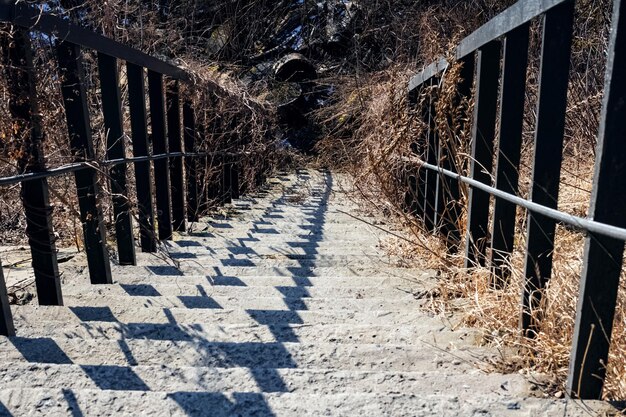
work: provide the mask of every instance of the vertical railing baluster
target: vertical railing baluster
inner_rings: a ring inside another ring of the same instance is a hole
[[[529,32],[529,25],[525,24],[509,33],[504,40],[504,51],[502,84],[500,100],[500,121],[498,139],[498,151],[496,173],[496,188],[516,196],[518,192],[519,167],[521,147],[525,97],[526,73],[528,62]],[[494,209],[494,218],[492,228],[491,265],[494,278],[492,283],[495,288],[502,288],[509,277],[508,265],[514,242],[515,230],[516,205],[499,198],[495,198]]]
[[[569,393],[574,397],[585,399],[601,399],[606,374],[612,331],[623,261],[624,241],[590,233],[586,239],[583,265],[567,386]],[[590,207],[590,217],[595,221],[626,229],[626,217],[624,211],[626,207],[626,127],[626,75],[623,70],[626,66],[626,1],[615,0],[605,80],[605,89],[596,156],[594,183]]]
[[[204,167],[203,188],[204,192],[202,197],[205,203],[202,206],[203,212],[212,206],[221,204],[223,197],[223,170],[222,163],[223,157],[221,153],[223,149],[223,143],[219,140],[215,141],[216,132],[220,129],[216,128],[219,122],[213,113],[209,110],[204,112],[203,123],[202,129],[200,129],[200,140],[207,155],[203,160]],[[208,105],[211,109],[217,107],[216,99],[216,95],[208,95]]]
[[[460,59],[459,61],[462,65],[460,76],[459,84],[457,88],[457,97],[454,104],[461,105],[463,100],[468,100],[472,93],[472,88],[474,84],[476,60],[475,54],[471,54]]]
[[[215,154],[208,155],[204,160],[206,176],[205,192],[204,196],[206,203],[204,209],[208,209],[210,207],[221,204],[222,199],[223,179],[223,168],[221,164],[221,156]],[[211,148],[209,149],[213,152],[219,152],[219,149]]]
[[[245,174],[250,172],[250,168],[254,165],[255,156],[251,155],[246,152],[247,147],[250,141],[250,136],[245,134],[239,135],[238,146],[238,175],[237,179],[238,185],[237,190],[238,194],[236,198],[240,198],[240,196],[247,193],[251,185],[250,176]]]
[[[223,169],[221,161],[222,160],[221,156],[214,155],[211,157],[207,157],[206,164],[208,173],[207,180],[206,196],[209,206],[217,204],[222,204],[223,196]]]
[[[477,53],[477,64],[476,92],[470,168],[470,177],[475,180],[490,185],[492,181],[492,172],[499,79],[501,50],[501,43],[497,41],[492,41],[479,49]],[[468,199],[468,221],[465,251],[465,267],[469,268],[477,265],[484,266],[486,262],[485,253],[489,237],[488,232],[490,195],[483,191],[470,187]]]
[[[144,157],[149,155],[149,147],[147,126],[145,81],[144,68],[127,62],[127,75],[130,117],[132,135],[133,153],[134,157]],[[150,161],[143,161],[134,163],[135,173],[141,248],[143,252],[151,253],[157,251],[157,241],[155,233],[154,213],[152,199],[152,183]]]
[[[198,176],[199,191],[198,204],[198,209],[201,214],[206,212],[209,207],[211,200],[215,198],[215,196],[210,196],[210,189],[212,189],[212,183],[211,164],[212,156],[208,154],[211,150],[208,147],[206,141],[207,134],[206,123],[206,115],[202,124],[198,125],[198,146],[195,148],[208,153],[205,156],[198,158],[199,173]]]
[[[417,173],[416,179],[415,206],[416,207],[415,216],[423,222],[425,217],[425,207],[426,179],[427,169],[423,167],[419,167]]]
[[[197,221],[199,216],[198,181],[198,166],[199,158],[196,156],[188,156],[184,159],[187,187],[187,217],[188,221],[193,222]],[[190,100],[185,100],[183,106],[183,117],[185,153],[196,153],[196,146],[195,144],[197,131],[196,131],[194,111]]]
[[[222,175],[222,189],[221,193],[222,195],[222,199],[221,204],[227,204],[232,203],[232,181],[233,175],[232,164],[230,161],[230,156],[227,156],[222,159],[223,170]]]
[[[125,135],[123,129],[122,111],[119,86],[119,79],[117,63],[117,59],[102,53],[98,53],[98,63],[104,121],[107,140],[107,159],[120,159],[125,157]],[[126,164],[119,164],[111,167],[109,173],[115,224],[119,264],[124,265],[136,265],[136,257],[132,226],[132,221],[126,183]]]
[[[152,135],[153,155],[163,155],[168,153],[168,148],[166,132],[166,124],[163,79],[162,74],[148,70],[148,78],[150,109],[150,116],[152,131]],[[160,240],[171,240],[173,233],[171,207],[169,164],[168,158],[162,158],[154,161],[154,178],[155,182],[158,229]]]
[[[5,336],[15,336],[15,330],[12,313],[9,302],[6,284],[1,263],[0,266],[0,335]]]
[[[445,174],[437,173],[438,176],[436,185],[435,216],[435,224],[434,231],[440,232],[444,232],[443,229],[446,213],[446,204],[447,200],[446,195],[447,193],[445,181]],[[447,168],[447,163],[449,162],[446,157],[445,146],[443,142],[442,134],[439,131],[437,110],[434,108],[435,123],[435,127],[437,134],[437,143],[436,156],[437,166],[441,168]],[[439,91],[441,86],[439,86],[437,91]]]
[[[440,181],[442,185],[442,194],[441,205],[442,211],[439,215],[439,220],[441,228],[441,233],[443,234],[447,248],[450,253],[456,253],[461,245],[462,235],[460,228],[460,219],[462,214],[461,191],[460,182],[442,174]],[[460,73],[460,79],[457,88],[457,93],[453,100],[452,105],[456,107],[464,105],[464,101],[470,97],[474,80],[475,58],[473,53],[459,60],[462,66]],[[460,172],[457,159],[457,154],[461,145],[458,141],[457,136],[447,138],[452,142],[440,143],[440,159],[443,168],[456,173]],[[454,122],[458,123],[458,121],[449,120],[449,125],[453,126]],[[443,82],[449,82],[447,79]],[[458,132],[453,133],[455,136]]]
[[[81,50],[78,45],[67,42],[60,42],[57,46],[57,54],[60,68],[61,88],[64,103],[71,149],[74,155],[75,161],[92,161],[95,157],[90,124],[82,63]],[[75,178],[81,221],[83,228],[85,249],[87,257],[91,282],[95,284],[107,284],[112,283],[110,263],[106,246],[106,231],[103,220],[102,213],[97,201],[100,192],[96,168],[90,167],[75,172]]]
[[[43,148],[44,135],[41,123],[41,118],[37,101],[36,80],[34,73],[32,52],[29,32],[17,29],[11,37],[7,34],[0,34],[1,49],[8,88],[8,107],[13,120],[13,133],[19,142],[25,156],[18,161],[19,171],[28,172],[45,171]],[[31,252],[38,301],[40,305],[63,305],[52,220],[52,210],[50,203],[47,179],[43,178],[22,182],[21,187],[21,194],[26,220],[26,231]]]
[[[186,229],[185,221],[186,217],[185,188],[183,177],[183,158],[179,156],[170,157],[170,174],[171,196],[172,220],[173,230],[183,233]],[[171,81],[167,83],[166,94],[168,145],[170,153],[178,153],[182,152],[181,135],[180,104],[179,89],[179,85],[178,81]]]
[[[416,198],[418,190],[418,183],[416,175],[411,175],[408,173],[404,173],[404,183],[407,188],[404,195],[404,208],[405,212],[413,216],[417,215],[417,200]]]
[[[405,206],[413,216],[423,220],[424,207],[423,206],[425,186],[425,169],[422,167],[416,167],[418,168],[409,173],[407,182],[408,192],[405,198]],[[417,88],[410,91],[408,97],[408,110],[415,118],[419,119],[420,123],[427,117],[426,109],[420,99],[422,88]],[[421,131],[419,137],[414,138],[414,142],[410,144],[410,156],[414,158],[420,158],[421,154],[420,150],[424,148],[424,143],[426,139],[426,134]]]
[[[232,190],[233,168],[233,158],[232,135],[227,135],[223,141],[221,146],[222,152],[218,161],[222,165],[221,194],[221,204],[228,204],[232,202],[233,195]]]
[[[234,144],[233,149],[233,155],[230,160],[231,162],[231,173],[232,177],[231,182],[231,199],[237,199],[240,197],[241,181],[241,175],[243,164],[243,158],[241,154],[241,140],[239,136],[235,136]]]
[[[435,117],[435,106],[436,94],[435,87],[437,84],[437,79],[431,79],[428,83],[428,95],[427,122],[428,128],[426,146],[426,162],[432,165],[437,165],[438,137],[436,130]],[[424,207],[424,222],[426,230],[434,233],[436,225],[436,215],[437,185],[439,178],[438,172],[428,169],[426,173]]]
[[[569,0],[548,11],[543,18],[543,42],[542,47],[539,94],[535,135],[531,198],[533,202],[551,208],[557,208],[559,186],[563,147],[565,116],[569,75],[574,7],[574,0]],[[525,270],[525,282],[523,292],[520,326],[526,336],[533,336],[537,326],[532,317],[539,307],[542,291],[551,274],[556,224],[554,220],[536,213],[529,212],[527,224]]]
[[[415,205],[415,216],[423,221],[424,221],[425,212],[426,182],[428,169],[421,166],[417,170],[416,174]],[[418,139],[416,138],[417,141],[411,149],[414,156],[421,157],[427,146],[427,127],[425,128]],[[424,124],[426,127],[428,122],[428,109],[425,103],[421,103],[420,107],[417,111],[417,115]]]

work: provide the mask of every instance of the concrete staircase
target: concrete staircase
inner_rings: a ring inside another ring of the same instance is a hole
[[[202,220],[164,247],[169,256],[140,255],[139,267],[115,267],[115,285],[93,287],[79,270],[67,277],[63,289],[66,307],[15,306],[14,310],[18,337],[0,339],[0,415],[119,416],[320,416],[498,416],[587,415],[604,410],[602,404],[583,405],[565,400],[531,398],[529,384],[519,375],[486,374],[476,365],[499,352],[476,345],[476,332],[469,329],[450,329],[448,321],[426,314],[419,296],[435,283],[431,273],[403,267],[378,246],[384,233],[348,215],[358,209],[336,184],[342,177],[312,170],[303,171],[275,179],[265,192],[236,201],[229,216]]]

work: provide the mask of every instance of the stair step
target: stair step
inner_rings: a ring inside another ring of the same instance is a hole
[[[60,322],[73,325],[85,322],[151,323],[155,324],[166,323],[190,324],[195,323],[230,324],[345,324],[396,325],[422,323],[434,326],[446,324],[450,326],[450,321],[424,316],[423,311],[387,311],[377,310],[362,312],[339,310],[309,311],[272,310],[216,309],[194,309],[127,306],[83,307],[45,306],[26,305],[24,306],[12,306],[15,321],[30,326],[43,322]]]
[[[430,341],[434,339],[444,347],[446,340],[455,342],[455,347],[465,346],[470,347],[476,344],[477,332],[469,330],[451,331],[442,325],[423,324],[415,325],[352,325],[334,324],[329,325],[293,324],[276,324],[270,325],[250,324],[162,323],[85,322],[76,324],[61,324],[56,322],[21,325],[16,332],[19,337],[37,338],[55,335],[79,339],[118,339],[123,340],[136,339],[189,341],[200,340],[219,343],[290,342],[313,343],[317,341],[332,343],[373,344],[409,344],[420,345],[422,339]]]
[[[330,256],[349,257],[376,257],[387,256],[375,244],[365,245],[340,245],[324,243],[323,245],[307,242],[277,242],[273,244],[268,244],[262,241],[241,243],[236,240],[225,241],[219,245],[209,244],[201,239],[195,240],[186,240],[178,238],[176,241],[166,242],[166,253],[188,253],[198,255],[209,255],[225,257],[234,256],[246,256],[251,257],[276,256],[294,259],[322,259]]]
[[[178,282],[174,279],[172,283],[136,284],[118,284],[93,286],[88,284],[67,284],[63,286],[63,295],[98,294],[110,296],[199,296],[206,294],[211,297],[235,297],[240,299],[264,297],[291,298],[347,298],[352,299],[375,298],[386,298],[393,297],[398,299],[409,298],[414,298],[414,293],[418,294],[422,288],[415,285],[412,286],[405,284],[403,288],[390,286],[351,287],[313,286],[309,287],[295,286],[233,286],[211,285],[207,279],[204,284],[188,284],[182,280]]]
[[[356,299],[330,297],[326,298],[293,298],[259,297],[251,299],[241,299],[234,296],[211,296],[207,294],[188,296],[138,296],[120,295],[108,296],[104,294],[90,293],[88,294],[72,294],[64,296],[64,304],[70,306],[90,306],[94,307],[123,305],[150,306],[165,308],[214,309],[232,309],[236,308],[258,310],[326,310],[330,309],[337,310],[360,311],[381,310],[398,311],[419,309],[424,300],[415,300],[411,298],[394,299],[382,298],[370,298]]]
[[[243,238],[247,238],[253,241],[257,240],[262,241],[273,242],[277,240],[282,241],[294,241],[317,242],[321,241],[330,242],[336,242],[337,246],[359,243],[371,244],[390,236],[386,232],[372,233],[355,233],[356,230],[360,230],[358,224],[350,227],[337,228],[322,231],[316,230],[304,230],[300,228],[278,229],[272,226],[268,226],[252,230],[248,228],[234,229],[211,229],[201,232],[192,233],[191,236],[205,238],[206,242],[210,242],[213,236],[232,239]]]
[[[260,227],[264,223],[269,223],[281,226],[287,226],[291,225],[298,226],[316,225],[353,224],[359,224],[363,227],[367,227],[367,223],[341,211],[333,210],[326,210],[320,215],[314,213],[304,213],[299,209],[279,209],[279,211],[269,208],[254,209],[254,208],[225,217],[209,217],[193,223],[196,229],[205,227],[228,228],[234,223],[245,225],[248,221],[250,226],[259,225]],[[363,220],[371,222],[379,220],[372,217],[363,217]]]
[[[557,415],[573,417],[584,417],[611,412],[604,402],[530,398],[514,399],[499,392],[475,398],[465,398],[461,402],[458,396],[450,394],[428,395],[418,392],[409,394],[345,393],[328,395],[289,393],[263,393],[235,392],[226,394],[217,392],[174,392],[99,390],[39,389],[0,389],[0,401],[6,409],[7,414],[20,415],[73,416],[136,417],[140,409],[142,415],[164,415],[175,417],[207,415],[207,409],[212,417],[226,417],[299,416],[303,417],[322,416],[362,417],[367,416],[422,417],[463,415],[472,416],[497,417],[538,416]]]
[[[322,243],[329,245],[334,243],[338,247],[357,244],[368,245],[376,244],[381,240],[389,238],[389,234],[382,232],[378,235],[353,234],[348,232],[342,232],[330,233],[322,235],[319,233],[310,233],[304,230],[295,230],[289,233],[284,232],[280,234],[277,230],[267,227],[266,229],[258,230],[253,233],[248,229],[234,231],[229,233],[227,229],[193,230],[184,236],[194,240],[201,239],[209,245],[212,241],[219,242],[222,240],[239,240],[243,242],[265,242],[273,244],[278,242],[300,242],[313,244]]]
[[[212,255],[217,257],[226,258],[230,256],[264,257],[273,256],[283,257],[289,259],[314,259],[323,258],[329,256],[352,257],[359,257],[382,256],[380,250],[374,246],[369,247],[363,246],[355,246],[339,247],[336,245],[316,246],[306,243],[307,247],[296,242],[286,244],[282,242],[273,245],[269,245],[262,243],[252,243],[244,245],[235,245],[236,241],[229,244],[227,243],[218,246],[204,245],[193,247],[184,246],[178,247],[172,245],[167,248],[167,253],[175,254],[182,253],[188,253],[196,255]],[[185,245],[192,242],[188,240]]]
[[[124,366],[57,364],[27,364],[19,363],[0,371],[0,383],[4,386],[29,386],[33,388],[64,389],[78,390],[99,388],[108,390],[210,392],[232,393],[237,392],[296,392],[303,395],[314,394],[354,393],[405,394],[420,392],[425,394],[452,393],[459,396],[473,396],[483,394],[500,393],[504,394],[526,392],[526,383],[521,375],[482,374],[478,371],[451,373],[429,372],[389,372],[321,369],[261,368],[242,368],[174,367],[166,364],[157,366]],[[508,383],[507,392],[501,386],[504,382]]]
[[[204,268],[221,267],[266,268],[270,267],[293,268],[332,268],[338,266],[345,267],[380,267],[386,265],[393,267],[400,261],[400,258],[392,258],[385,256],[378,256],[348,255],[344,256],[326,255],[318,255],[314,257],[307,255],[303,256],[297,255],[285,255],[277,253],[263,256],[227,255],[217,256],[210,254],[171,252],[169,255],[174,259],[183,263],[194,263],[196,267],[200,263]]]
[[[385,235],[384,231],[378,228],[368,227],[361,222],[355,221],[349,223],[343,222],[337,222],[327,223],[322,220],[316,223],[311,224],[307,224],[303,222],[275,222],[260,220],[252,220],[248,221],[212,222],[204,224],[203,231],[220,233],[222,235],[245,234],[249,233],[263,235],[267,234],[296,235],[306,235],[313,237],[339,236],[340,234],[344,234],[344,239],[351,240],[355,237],[373,240],[377,237]],[[347,232],[350,237],[346,239]]]
[[[363,267],[362,265],[325,267],[296,265],[286,268],[282,262],[272,266],[267,265],[250,267],[241,267],[217,265],[200,265],[192,261],[188,262],[181,262],[178,268],[171,265],[166,265],[155,261],[154,265],[136,266],[112,266],[113,276],[118,277],[123,276],[127,277],[133,275],[146,277],[151,276],[178,275],[251,277],[260,276],[305,277],[369,277],[376,276],[381,277],[414,279],[424,275],[424,270],[418,269],[382,266],[378,267]]]
[[[375,287],[382,288],[386,287],[407,289],[432,287],[434,284],[432,279],[426,280],[427,275],[422,272],[411,277],[374,275],[368,276],[346,275],[298,276],[290,274],[282,276],[274,274],[258,276],[252,275],[215,275],[215,269],[208,269],[202,272],[208,275],[183,275],[180,270],[172,266],[156,266],[143,269],[143,273],[130,273],[123,267],[114,267],[114,280],[121,284],[143,284],[147,282],[158,284],[176,284],[193,286],[206,285],[233,287],[256,287],[260,286],[277,287],[287,287],[296,285],[300,288],[310,289],[328,287],[353,289],[351,288]],[[82,282],[88,282],[85,278]]]
[[[430,347],[425,344],[418,345],[340,344],[323,341],[312,343],[275,342],[271,343],[252,342],[244,343],[220,343],[201,340],[185,341],[134,339],[120,340],[70,338],[64,337],[26,338],[15,337],[0,339],[0,362],[5,364],[2,368],[10,368],[18,364],[29,364],[34,367],[38,363],[126,366],[138,364],[156,366],[166,365],[174,367],[204,367],[227,368],[233,367],[264,368],[330,369],[341,370],[377,370],[405,372],[439,371],[443,372],[447,369],[472,369],[475,363],[495,356],[491,349],[472,347],[446,350],[439,347]]]

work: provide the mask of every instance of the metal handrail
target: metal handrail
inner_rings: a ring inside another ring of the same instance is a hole
[[[85,169],[97,167],[110,167],[118,165],[142,162],[158,161],[164,159],[180,157],[186,158],[199,157],[222,156],[236,156],[247,155],[247,152],[230,152],[216,151],[214,152],[176,152],[151,156],[131,157],[119,159],[107,160],[91,160],[71,163],[40,171],[26,173],[9,176],[0,177],[0,186],[5,186],[14,185],[26,181],[54,177],[76,172]]]
[[[40,9],[22,2],[14,3],[10,0],[4,0],[0,5],[0,21],[13,24],[23,28],[42,33],[90,49],[96,50],[102,53],[165,75],[177,80],[187,81],[191,80],[191,75],[183,69],[173,64],[154,57],[109,38],[74,24],[65,19],[47,13]]]

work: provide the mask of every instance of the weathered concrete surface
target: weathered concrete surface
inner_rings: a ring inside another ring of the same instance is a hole
[[[484,363],[502,352],[478,345],[479,331],[460,327],[453,317],[434,317],[423,309],[424,298],[435,283],[434,273],[406,267],[402,259],[387,255],[380,247],[385,233],[354,218],[359,205],[348,200],[336,183],[341,177],[311,170],[276,179],[266,192],[234,202],[229,215],[205,219],[193,225],[190,233],[175,237],[158,256],[140,254],[138,267],[114,266],[114,285],[90,287],[84,265],[77,261],[64,266],[64,307],[13,306],[18,337],[0,339],[0,415],[103,416],[388,416],[488,416],[599,415],[612,413],[605,404],[534,398],[530,384],[519,374],[486,373]],[[369,216],[367,222],[387,226],[385,220]]]

